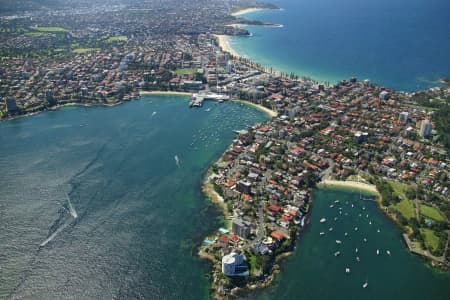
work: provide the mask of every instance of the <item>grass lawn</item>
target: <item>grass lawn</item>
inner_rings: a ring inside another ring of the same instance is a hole
[[[445,219],[440,212],[436,208],[429,206],[421,204],[420,207],[420,213],[425,217],[438,221],[445,221]]]
[[[408,187],[407,185],[400,183],[392,181],[389,182],[389,183],[393,189],[395,194],[402,200],[398,203],[394,205],[390,205],[390,208],[394,209],[401,213],[404,217],[408,219],[416,217],[415,216],[415,209],[413,201],[409,200],[406,196],[406,191]]]
[[[54,33],[61,32],[68,32],[68,30],[64,28],[60,27],[31,27],[31,29],[41,32],[50,32]]]
[[[35,37],[46,36],[49,34],[46,32],[42,32],[36,31],[34,32],[26,32],[25,35],[28,36]]]
[[[76,48],[78,49],[74,49],[73,52],[77,54],[82,54],[86,53],[93,52],[100,50],[100,48]]]
[[[198,69],[188,68],[177,68],[175,71],[175,73],[179,75],[188,74],[195,74],[197,70]]]
[[[128,37],[126,36],[113,36],[108,38],[107,37],[106,42],[114,42],[127,41],[128,39]]]
[[[390,205],[389,207],[401,213],[404,217],[408,219],[416,217],[415,216],[415,210],[413,202],[409,200],[405,199],[403,199],[398,203],[394,205]]]
[[[426,247],[429,249],[431,249],[435,250],[438,248],[439,242],[440,241],[438,236],[436,236],[433,230],[427,229],[422,229],[420,230],[424,239]]]

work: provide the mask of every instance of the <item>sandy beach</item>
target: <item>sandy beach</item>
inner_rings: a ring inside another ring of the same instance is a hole
[[[252,107],[265,113],[271,117],[277,117],[278,113],[275,111],[269,109],[261,105],[255,104],[255,103],[243,100],[233,100],[234,102],[238,102]]]
[[[230,15],[234,16],[238,16],[249,13],[258,11],[265,10],[261,8],[245,8],[247,9],[243,9],[235,12]]]
[[[140,95],[170,95],[187,96],[192,96],[192,93],[185,92],[167,91],[142,91],[141,90]]]
[[[225,35],[214,35],[217,39],[219,46],[222,50],[222,51],[230,53],[233,56],[237,58],[237,57],[241,57],[240,56],[234,49],[232,49],[229,43],[229,36]]]
[[[380,195],[379,194],[375,185],[354,181],[348,181],[328,180],[323,180],[319,185],[319,186],[326,187],[336,187],[349,188],[368,192],[372,194]]]

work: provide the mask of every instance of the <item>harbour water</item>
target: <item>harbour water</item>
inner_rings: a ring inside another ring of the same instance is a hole
[[[313,195],[314,199],[310,225],[301,235],[297,248],[293,255],[283,262],[281,273],[274,286],[250,295],[245,298],[252,299],[406,299],[447,299],[450,294],[450,274],[436,271],[426,265],[422,259],[408,252],[398,229],[379,209],[376,202],[360,200],[360,195],[358,191],[329,189],[316,189]],[[319,220],[323,218],[327,219],[322,224]],[[364,282],[369,284],[363,289]],[[348,267],[349,273],[345,272]]]
[[[317,80],[334,82],[356,76],[361,80],[367,78],[375,83],[399,90],[410,91],[436,86],[436,80],[450,75],[450,37],[450,0],[384,0],[372,1],[350,0],[270,0],[284,10],[265,10],[242,15],[247,18],[282,24],[281,28],[250,26],[246,28],[252,33],[252,37],[230,37],[230,46],[240,54],[262,64],[284,72],[293,72],[300,76],[305,75]]]
[[[252,108],[235,103],[215,104],[207,101],[202,109],[188,109],[189,98],[176,96],[145,96],[140,100],[109,108],[101,107],[70,107],[25,118],[0,123],[0,299],[208,299],[209,279],[209,264],[197,258],[197,247],[205,236],[221,225],[221,215],[200,191],[202,175],[230,144],[234,136],[233,131],[267,120],[267,116]]]

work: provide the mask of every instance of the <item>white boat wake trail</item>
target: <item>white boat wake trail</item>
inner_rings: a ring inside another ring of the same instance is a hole
[[[72,204],[70,200],[70,197],[67,195],[66,194],[67,198],[69,207],[69,211],[72,216],[76,219],[78,217],[77,213]]]
[[[63,230],[71,223],[65,223],[64,225],[60,227],[53,233],[43,242],[40,245],[40,247],[44,247],[45,245],[51,241]]]

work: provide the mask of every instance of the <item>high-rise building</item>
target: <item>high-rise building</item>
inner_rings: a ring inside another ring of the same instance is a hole
[[[430,121],[426,119],[421,122],[420,131],[420,136],[425,138],[430,136],[431,134],[432,129],[432,125]]]
[[[236,234],[243,238],[248,238],[248,237],[250,234],[251,229],[250,227],[250,223],[239,218],[235,218],[232,223],[232,232]]]
[[[7,111],[9,112],[13,112],[18,110],[17,103],[16,105],[16,100],[13,98],[8,98],[5,100]]]
[[[406,123],[408,119],[409,115],[409,113],[407,112],[401,112],[399,115],[399,121],[403,123]]]

